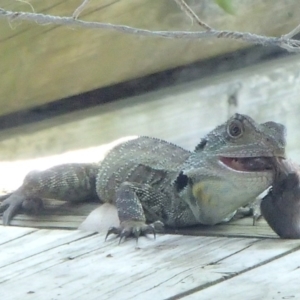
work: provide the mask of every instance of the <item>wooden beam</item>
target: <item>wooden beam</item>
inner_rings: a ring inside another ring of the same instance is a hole
[[[34,107],[59,99],[143,76],[236,50],[247,45],[232,41],[209,40],[195,41],[172,40],[131,36],[108,31],[75,29],[50,25],[44,26],[15,21],[9,21],[1,19],[0,24],[1,45],[0,52],[1,59],[0,70],[0,115]],[[241,1],[235,0],[233,4],[235,15],[226,13],[212,1],[195,2],[192,7],[201,18],[217,28],[244,31],[268,35],[280,35],[289,31],[299,23],[300,11],[298,0],[287,0]],[[86,10],[79,17],[83,19],[121,24],[156,30],[199,30],[196,24],[192,25],[189,18],[181,11],[173,0],[137,0],[117,1],[107,0],[105,1],[90,1]],[[82,0],[29,1],[32,6],[23,1],[2,0],[1,7],[8,10],[32,11],[32,7],[37,12],[62,16],[71,16]]]

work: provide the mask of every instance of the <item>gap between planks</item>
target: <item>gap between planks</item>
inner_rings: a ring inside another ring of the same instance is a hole
[[[249,268],[222,281],[218,286],[214,285],[210,285],[207,289],[202,289],[191,291],[184,294],[187,296],[182,298],[183,294],[177,297],[170,297],[169,300],[174,299],[194,300],[198,299],[205,300],[220,297],[223,299],[236,299],[247,298],[247,300],[268,299],[299,299],[300,295],[299,285],[300,265],[300,258],[299,247],[298,247],[285,253],[279,255],[262,263],[256,267]]]

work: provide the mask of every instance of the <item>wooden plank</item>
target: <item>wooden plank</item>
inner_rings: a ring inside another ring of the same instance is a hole
[[[190,228],[185,228],[174,230],[167,230],[168,233],[187,235],[206,236],[231,237],[249,237],[274,238],[278,238],[278,235],[274,233],[268,225],[265,220],[260,220],[254,227],[252,223],[252,218],[249,217],[244,220],[211,226],[207,226],[201,225]]]
[[[134,97],[96,107],[49,120],[5,131],[0,131],[0,156],[2,161],[33,158],[57,154],[76,149],[85,149],[109,143],[116,139],[126,136],[147,135],[153,136],[167,140],[188,149],[194,149],[200,138],[235,112],[247,113],[260,123],[271,120],[283,123],[287,126],[288,154],[293,157],[300,160],[299,141],[296,129],[300,127],[300,119],[296,117],[300,111],[300,103],[298,97],[300,93],[299,74],[300,63],[299,56],[295,56],[259,65],[213,77],[146,94],[138,97]],[[10,172],[7,164],[1,167],[7,170],[0,183],[9,176],[16,178],[19,172]],[[94,150],[93,158],[97,161],[101,159],[103,152]],[[90,157],[90,151],[88,155],[80,154],[77,159],[81,161]],[[234,105],[230,104],[233,98],[237,101]]]
[[[296,251],[292,249],[290,254],[279,258],[269,263],[232,278],[221,283],[207,288],[180,299],[189,300],[200,300],[213,299],[245,299],[249,300],[266,299],[299,299],[300,297],[299,281],[300,271],[300,251],[297,249]]]
[[[38,216],[19,214],[11,221],[11,226],[53,229],[77,229],[93,210],[100,206],[99,204],[85,204],[77,205],[65,204],[49,211],[46,211]],[[238,237],[252,237],[275,238],[279,237],[275,234],[264,220],[259,220],[254,227],[250,216],[239,220],[213,226],[209,226],[201,225],[187,228],[175,229],[166,229],[165,233],[171,234],[203,236]],[[87,225],[81,228],[86,231],[91,231],[106,232],[110,226],[117,226],[110,211],[107,216],[105,212],[96,214],[97,220],[95,220],[96,224]],[[2,218],[0,216],[0,222],[2,222]]]
[[[11,225],[12,226],[29,227],[33,228],[48,229],[77,229],[80,224],[85,220],[86,216],[79,216],[67,215],[59,216],[55,215],[49,216],[36,216],[34,217],[26,215],[18,215],[12,220]]]
[[[11,263],[1,267],[1,272],[2,280],[0,282],[4,282],[14,278],[18,280],[22,278],[26,278],[27,276],[39,273],[41,270],[45,270],[51,267],[61,263],[67,260],[72,260],[96,250],[102,247],[102,241],[98,235],[87,235],[83,236],[79,235],[81,242],[78,242],[78,232],[73,231],[70,236],[71,238],[64,243],[56,245],[58,248],[41,249],[37,252],[32,253],[30,252],[27,253],[28,257],[23,259],[22,261],[17,261],[18,256],[14,256],[9,258],[15,259]],[[47,240],[47,234],[43,237]],[[41,231],[42,234],[45,231]]]
[[[50,249],[55,248],[63,244],[67,244],[72,241],[81,239],[85,237],[93,235],[93,233],[89,233],[81,231],[62,231],[58,230],[54,231],[48,230],[34,230],[31,232],[29,234],[25,228],[23,235],[17,238],[13,237],[10,241],[0,245],[1,252],[0,263],[0,268],[23,260],[36,254]],[[14,232],[14,228],[9,227],[4,229],[9,233]]]
[[[35,239],[35,248],[28,243],[22,243],[24,253],[22,262],[17,261],[4,269],[0,274],[9,279],[1,283],[2,296],[26,299],[32,297],[32,293],[39,298],[45,297],[50,298],[61,297],[71,299],[85,298],[92,299],[140,299],[150,299],[157,298],[164,299],[185,293],[211,285],[249,269],[256,267],[286,253],[300,248],[300,242],[291,240],[265,240],[252,239],[167,236],[159,236],[156,240],[141,238],[139,242],[139,248],[134,248],[135,242],[130,240],[116,247],[118,241],[114,239],[105,243],[102,242],[104,235],[99,235],[99,239],[95,236],[89,237],[72,242],[68,241],[60,246],[48,250],[38,245],[43,239]],[[35,256],[30,254],[33,248]],[[41,235],[45,232],[41,230]]]
[[[251,237],[274,238],[279,238],[263,220],[254,226],[250,223],[253,221],[249,218],[249,224],[246,226],[243,222],[235,224],[231,224],[231,222],[224,224],[212,226],[201,226],[201,225],[190,228],[176,229],[178,230],[166,229],[165,233],[171,234],[203,236],[235,237]],[[75,216],[68,212],[68,214],[60,215],[53,214],[52,216],[50,215],[30,216],[21,214],[16,216],[11,222],[11,226],[30,227],[36,228],[59,229],[77,229],[86,218],[88,215]],[[103,228],[103,226],[95,227],[96,231],[106,232],[110,226],[114,226],[114,223]],[[85,227],[85,231],[95,231],[95,230]],[[109,224],[109,220],[104,220],[105,224]],[[2,221],[0,217],[0,222]]]
[[[32,233],[36,231],[36,229],[30,228],[19,228],[13,227],[7,228],[9,227],[0,226],[0,234],[1,238],[0,241],[0,245],[6,244],[8,242],[19,238],[25,235],[31,234]]]
[[[19,21],[1,19],[0,31],[1,35],[0,96],[0,115],[42,104],[57,99],[142,76],[202,59],[235,50],[246,46],[246,44],[233,41],[207,40],[196,41],[163,39],[139,37],[101,30],[72,29],[58,26],[39,26],[35,23],[17,22]],[[299,22],[300,10],[297,0],[267,0],[256,2],[234,0],[232,4],[236,12],[233,16],[221,10],[214,2],[207,0],[200,3],[191,3],[192,7],[200,17],[219,29],[232,29],[279,36],[297,26]],[[182,12],[173,0],[136,0],[118,1],[90,1],[87,7],[80,16],[83,20],[105,22],[139,27],[154,30],[199,30],[198,24],[192,24],[190,19]],[[1,0],[1,7],[10,10],[37,12],[61,16],[71,16],[82,0],[63,1],[59,0],[44,1],[32,0],[29,5],[23,1]],[[47,71],[41,76],[42,69]]]

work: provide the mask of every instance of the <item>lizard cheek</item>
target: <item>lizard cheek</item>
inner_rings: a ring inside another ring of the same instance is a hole
[[[209,194],[205,193],[205,183],[203,182],[201,182],[194,185],[193,184],[192,192],[195,199],[197,199],[197,201],[202,203],[203,204],[209,204],[211,200],[211,196]]]

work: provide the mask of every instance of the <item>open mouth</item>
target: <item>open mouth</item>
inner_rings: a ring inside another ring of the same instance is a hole
[[[225,165],[229,168],[237,171],[252,172],[266,171],[273,170],[274,168],[274,162],[273,158],[269,157],[256,157],[240,158],[224,157],[220,157],[219,160]]]

